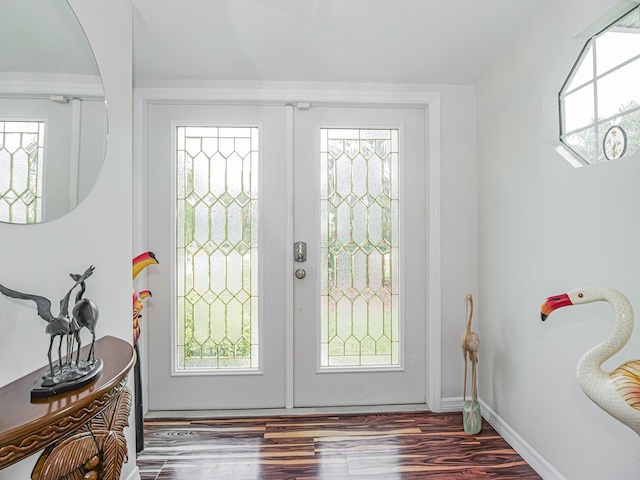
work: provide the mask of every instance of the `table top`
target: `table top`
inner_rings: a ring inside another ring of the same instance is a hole
[[[31,399],[31,391],[38,377],[49,370],[48,365],[0,388],[0,469],[15,462],[16,449],[31,453],[31,444],[39,444],[40,448],[46,443],[50,443],[83,424],[87,419],[96,414],[110,401],[109,395],[127,376],[135,361],[134,348],[127,342],[116,337],[106,336],[95,341],[95,358],[103,360],[103,370],[95,380],[79,388],[49,397]],[[90,345],[81,350],[86,357]],[[14,446],[13,451],[8,451],[7,446]],[[17,452],[23,457],[22,452]]]

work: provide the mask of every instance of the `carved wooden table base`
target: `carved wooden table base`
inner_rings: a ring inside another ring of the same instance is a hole
[[[32,373],[0,389],[0,403],[3,407],[0,414],[0,470],[44,449],[32,473],[32,480],[68,480],[95,479],[118,480],[127,455],[127,448],[124,432],[132,406],[132,395],[126,384],[127,375],[134,362],[133,348],[125,341],[112,337],[104,337],[96,342],[96,356],[104,361],[104,369],[100,377],[93,382],[81,388],[45,399],[30,400],[30,390],[34,380],[42,371]]]
[[[132,396],[129,388],[124,388],[106,408],[88,422],[84,424],[70,436],[48,447],[41,455],[32,473],[32,480],[57,480],[90,479],[119,480],[122,466],[127,456],[127,445],[123,431],[128,425],[128,418],[131,410]]]

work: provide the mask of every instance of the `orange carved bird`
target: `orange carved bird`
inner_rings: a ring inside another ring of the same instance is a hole
[[[141,316],[141,311],[143,307],[141,300],[148,297],[152,296],[150,290],[143,290],[138,294],[133,288],[133,320],[134,346],[136,345],[141,332],[141,328],[139,319]],[[135,257],[132,262],[132,279],[135,279],[140,272],[150,265],[159,263],[154,253],[147,251]]]

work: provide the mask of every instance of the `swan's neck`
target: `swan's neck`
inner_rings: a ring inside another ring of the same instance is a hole
[[[81,300],[86,290],[86,286],[84,281],[83,281],[80,283],[81,287],[80,291],[76,294],[75,301],[77,303]]]
[[[628,300],[620,293],[616,291],[607,292],[605,300],[613,306],[615,314],[615,320],[611,332],[604,341],[587,352],[581,359],[578,365],[577,371],[579,378],[584,374],[596,372],[602,372],[601,366],[604,362],[622,349],[629,339],[632,333],[634,325],[634,317],[632,308]]]

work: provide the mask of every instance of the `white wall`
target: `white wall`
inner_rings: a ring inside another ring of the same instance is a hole
[[[464,295],[471,292],[477,302],[477,230],[476,153],[475,149],[476,131],[475,88],[470,86],[438,86],[442,96],[441,121],[441,170],[441,239],[442,249],[441,253],[442,355],[442,398],[447,399],[462,397],[464,364],[460,340],[466,324]],[[475,331],[477,322],[474,318],[473,327]]]
[[[109,140],[106,160],[96,187],[79,207],[61,219],[38,225],[14,225],[0,224],[0,283],[17,290],[41,294],[54,300],[61,298],[69,285],[68,273],[84,271],[89,265],[95,265],[95,272],[87,284],[88,294],[100,307],[100,322],[97,328],[98,336],[110,335],[132,341],[131,319],[132,197],[131,155],[132,123],[131,116],[132,102],[131,77],[132,37],[131,33],[132,9],[129,0],[112,0],[108,2],[69,0],[81,21],[94,50],[103,79],[109,111]],[[48,341],[44,322],[37,317],[32,305],[2,297],[0,301],[0,327],[3,333],[0,343],[0,385],[4,385],[46,364]],[[0,479],[28,478],[37,455],[0,472]],[[129,448],[129,461],[123,469],[123,478],[127,478],[135,466],[134,430],[131,426],[126,431]]]
[[[558,310],[543,324],[538,310],[545,297],[585,285],[611,286],[625,292],[638,312],[640,305],[640,216],[637,209],[640,204],[640,158],[625,158],[605,164],[575,170],[553,150],[558,134],[557,94],[585,42],[574,37],[617,4],[614,0],[578,0],[571,2],[544,1],[477,86],[478,160],[478,232],[479,284],[478,309],[480,339],[480,397],[553,467],[566,479],[634,479],[640,469],[640,453],[637,435],[599,409],[581,391],[575,379],[575,367],[581,355],[604,338],[612,326],[612,310],[603,303]],[[630,343],[606,368],[639,355],[637,330]]]

